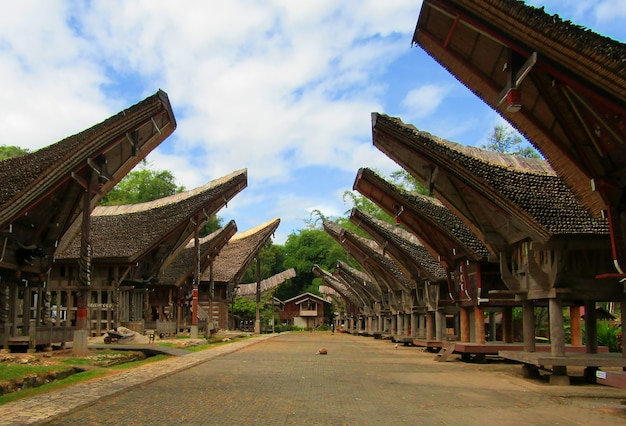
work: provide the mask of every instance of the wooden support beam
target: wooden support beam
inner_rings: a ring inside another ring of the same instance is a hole
[[[577,346],[582,345],[582,339],[581,316],[581,310],[579,305],[571,305],[570,308],[570,320],[571,328],[570,326],[571,336],[571,344]]]
[[[470,343],[470,322],[468,308],[466,307],[460,307],[460,332],[461,342],[466,343]]]
[[[562,300],[559,298],[551,298],[549,301],[550,336],[551,344],[551,352],[552,356],[565,356],[564,322],[562,308]]]
[[[598,353],[597,326],[597,322],[596,305],[594,301],[586,301],[584,305],[585,309],[585,326],[586,348],[586,353],[590,354],[594,354]]]
[[[527,300],[522,301],[523,319],[523,334],[524,352],[536,352],[535,331],[534,304],[532,300]]]
[[[485,331],[484,310],[482,306],[476,305],[474,308],[475,335],[475,342],[479,344],[486,344]]]

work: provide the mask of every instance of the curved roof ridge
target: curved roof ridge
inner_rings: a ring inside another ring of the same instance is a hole
[[[225,176],[212,180],[201,186],[196,188],[178,193],[155,200],[141,203],[109,206],[98,206],[92,211],[92,216],[110,216],[128,214],[147,211],[160,208],[166,206],[176,204],[180,202],[194,197],[205,192],[210,189],[218,187],[228,182],[234,178],[243,174],[247,173],[247,169],[241,169]]]
[[[413,137],[425,138],[456,151],[462,154],[470,156],[483,161],[497,167],[501,167],[508,170],[554,176],[557,176],[556,172],[546,160],[539,158],[533,158],[523,157],[515,154],[492,151],[477,147],[464,145],[460,143],[444,139],[422,130],[418,129],[415,125],[408,123],[404,123],[401,118],[379,113],[373,113],[390,121],[405,131],[410,131],[414,133]]]

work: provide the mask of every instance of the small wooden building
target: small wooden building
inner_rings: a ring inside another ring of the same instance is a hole
[[[286,324],[309,329],[313,329],[325,323],[324,309],[324,305],[329,303],[328,301],[311,293],[308,292],[284,301],[283,309],[279,314],[281,321]]]
[[[151,288],[159,282],[161,272],[175,260],[198,229],[230,200],[247,186],[247,170],[240,170],[197,188],[147,203],[131,205],[96,207],[91,216],[91,257],[88,316],[88,328],[91,334],[96,336],[117,325],[125,325],[141,328],[144,320],[152,316],[148,298]],[[57,318],[64,317],[73,322],[76,306],[71,295],[78,290],[81,246],[79,239],[75,239],[64,251],[58,254],[56,263],[50,274],[50,290],[53,294]]]
[[[240,284],[245,273],[254,260],[258,259],[258,255],[280,224],[280,218],[274,219],[243,232],[238,233],[232,237],[227,245],[220,251],[220,255],[203,271],[199,287],[198,300],[199,306],[209,314],[209,319],[215,328],[224,329],[235,329],[234,318],[230,315],[229,308],[236,295],[236,289]]]

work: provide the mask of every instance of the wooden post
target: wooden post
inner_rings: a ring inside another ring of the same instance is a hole
[[[503,316],[502,321],[502,339],[504,343],[513,343],[514,340],[513,335],[513,308],[509,306],[505,306],[507,307],[503,307],[503,313],[502,311]]]
[[[570,322],[571,340],[571,344],[575,346],[582,346],[582,335],[580,305],[571,305],[570,308]]]
[[[429,310],[426,314],[426,341],[430,341],[434,340],[434,320],[433,322],[434,312]]]
[[[586,353],[590,354],[594,354],[598,353],[597,323],[596,305],[594,301],[585,301],[585,325],[586,347]]]
[[[486,344],[485,333],[484,310],[481,306],[477,305],[474,308],[475,335],[475,339],[477,344]]]
[[[524,351],[529,352],[536,352],[535,333],[535,325],[534,308],[534,304],[532,300],[523,300],[522,304],[523,318],[523,335]]]
[[[551,298],[549,301],[550,334],[552,356],[557,356],[561,357],[565,356],[564,322],[563,320],[562,305],[562,300],[559,298]]]
[[[470,342],[470,322],[468,309],[465,307],[460,307],[460,334],[461,342],[466,343]]]

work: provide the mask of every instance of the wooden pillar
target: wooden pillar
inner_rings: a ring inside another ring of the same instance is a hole
[[[470,342],[470,322],[468,308],[464,307],[460,307],[460,334],[461,342],[466,343]]]
[[[536,352],[535,333],[535,325],[534,308],[534,304],[532,300],[523,300],[522,304],[523,322],[523,335],[524,351],[529,352]]]
[[[505,306],[507,307],[503,307],[502,328],[502,341],[505,343],[513,343],[514,339],[513,334],[513,308],[509,306]]]
[[[585,326],[586,348],[586,353],[590,354],[594,354],[598,353],[597,323],[596,305],[594,301],[586,301],[584,305],[585,307]]]
[[[486,344],[485,335],[484,312],[484,310],[481,306],[477,305],[474,308],[475,335],[476,343],[481,344]]]
[[[551,298],[549,301],[550,334],[551,346],[551,352],[552,356],[565,356],[564,322],[563,319],[562,304],[562,300],[558,298]]]
[[[580,305],[571,305],[570,308],[570,322],[571,340],[571,344],[575,346],[582,346],[582,335]]]
[[[426,341],[430,341],[434,340],[434,312],[429,310],[426,314]]]

